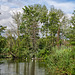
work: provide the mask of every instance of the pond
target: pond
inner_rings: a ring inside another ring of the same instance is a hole
[[[3,60],[0,62],[4,62],[0,64],[0,75],[47,75],[45,63],[43,60],[37,60],[23,61],[18,61],[12,60],[14,61],[10,60]]]

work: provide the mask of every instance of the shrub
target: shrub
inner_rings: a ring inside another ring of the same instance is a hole
[[[56,73],[57,71],[63,74],[66,74],[64,73],[69,74],[70,74],[74,75],[75,73],[74,74],[75,70],[75,49],[74,48],[72,49],[73,48],[62,47],[59,49],[58,50],[55,46],[55,48],[53,48],[53,50],[51,54],[45,59],[47,59],[46,62],[49,69],[55,70]]]

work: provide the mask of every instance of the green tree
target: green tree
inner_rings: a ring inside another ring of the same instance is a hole
[[[3,27],[1,24],[0,27],[0,36],[2,32],[3,33],[6,27]]]
[[[51,36],[50,39],[51,39],[50,43],[51,41],[51,46],[53,46],[55,41],[56,41],[55,35],[56,35],[58,30],[59,24],[59,16],[56,9],[54,7],[50,9],[52,10],[49,11],[49,14],[47,10],[45,14],[44,16],[45,16],[42,21],[43,25],[42,27],[42,31],[44,31],[46,35],[45,35],[47,39],[47,36]],[[44,20],[44,21],[43,22],[43,20]],[[47,42],[46,41],[46,43],[47,43]]]
[[[3,37],[2,38],[1,33],[3,33],[6,27],[3,27],[1,24],[0,26],[0,53],[4,52],[3,51],[3,47],[4,48],[6,44],[6,40],[5,37]]]
[[[16,40],[15,37],[12,36],[12,31],[11,30],[7,30],[6,34],[7,36],[7,40],[6,45],[7,43],[6,48],[8,51],[8,52],[12,57],[13,58],[17,58],[18,57],[17,54],[18,53]]]
[[[19,48],[19,42],[20,42],[19,36],[20,37],[20,26],[22,21],[21,14],[20,12],[17,12],[17,13],[13,13],[12,18],[13,18],[13,21],[15,23],[16,26],[15,26],[16,27],[16,31],[15,31],[17,36],[17,45],[18,45],[18,48]],[[14,26],[14,25],[13,26]],[[19,50],[19,49],[18,50]]]
[[[3,53],[4,52],[4,48],[6,45],[6,38],[1,36],[0,37],[0,53]]]
[[[36,52],[37,50],[37,41],[39,37],[39,22],[40,16],[41,6],[39,5],[34,5],[32,6],[25,6],[23,9],[24,13],[23,14],[23,21],[21,26],[20,27],[20,31],[21,31],[23,35],[28,35],[31,41],[30,43],[31,43],[32,48],[33,52]]]
[[[70,32],[68,33],[68,37],[70,41],[71,46],[72,45],[75,45],[75,10],[73,13],[73,17],[72,15],[71,20]]]

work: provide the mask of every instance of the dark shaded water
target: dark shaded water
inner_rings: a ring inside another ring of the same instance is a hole
[[[7,60],[3,60],[1,61],[5,63],[0,64],[0,75],[47,75],[47,72],[45,70],[46,66],[45,68],[45,62],[42,60],[37,60],[23,61],[24,62],[20,61],[15,61]]]

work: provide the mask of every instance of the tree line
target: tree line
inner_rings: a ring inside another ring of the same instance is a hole
[[[6,27],[2,27],[4,26],[0,25],[0,54],[4,54],[8,56],[8,57],[19,58],[35,57],[38,53],[41,53],[41,56],[38,57],[42,57],[46,54],[48,55],[52,51],[52,47],[53,47],[57,46],[59,50],[61,46],[64,45],[68,47],[71,46],[75,46],[75,12],[74,10],[73,15],[69,21],[68,17],[64,13],[63,11],[52,6],[49,11],[45,5],[42,5],[44,6],[37,4],[34,5],[24,6],[25,7],[21,9],[23,9],[23,13],[17,12],[18,13],[13,13],[12,17],[13,19],[14,24],[11,24],[12,27],[11,30],[7,30],[6,35],[8,36],[6,37],[2,37],[1,33],[5,30]]]

